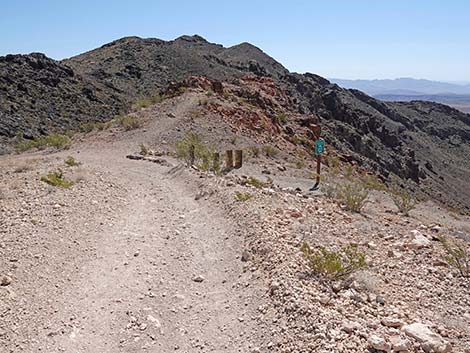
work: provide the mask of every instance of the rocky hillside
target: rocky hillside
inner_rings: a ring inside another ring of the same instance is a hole
[[[62,131],[76,127],[80,124],[91,120],[102,121],[107,119],[118,111],[121,105],[120,98],[111,90],[94,81],[89,80],[77,74],[70,68],[39,53],[35,53],[28,55],[8,55],[0,58],[0,154],[2,139],[11,138],[18,134],[22,134],[26,138],[31,138],[56,131]]]
[[[462,210],[470,210],[470,196],[464,182],[470,175],[469,148],[470,123],[468,115],[439,104],[418,102],[402,103],[384,103],[359,91],[343,89],[316,75],[291,73],[280,64],[259,49],[246,42],[226,49],[220,45],[210,43],[198,36],[183,36],[172,41],[131,37],[124,38],[59,63],[51,61],[52,68],[33,70],[20,70],[17,63],[5,58],[1,62],[5,66],[0,77],[0,93],[7,92],[0,111],[2,121],[17,121],[17,125],[10,123],[1,131],[0,135],[11,137],[22,131],[29,137],[74,124],[77,119],[109,119],[121,108],[140,97],[152,95],[165,89],[173,82],[181,81],[195,75],[205,76],[211,79],[231,82],[249,73],[262,77],[271,77],[289,98],[289,109],[305,115],[315,115],[319,120],[328,144],[335,147],[342,155],[345,160],[362,165],[388,179],[392,174],[404,180],[410,179],[430,196]],[[33,102],[32,93],[18,93],[19,87],[12,91],[8,78],[16,81],[10,73],[16,70],[26,73],[23,78],[40,84],[43,89],[33,97],[40,97],[41,104],[30,103],[30,109],[11,113],[12,102],[24,96],[28,102]],[[51,90],[53,99],[37,74],[42,71],[57,79],[57,83]],[[78,93],[88,83],[90,94]],[[301,125],[291,127],[290,133],[294,135]],[[279,111],[273,111],[269,113],[274,120]],[[64,77],[60,68],[70,75]],[[51,128],[41,129],[45,124]],[[248,99],[257,99],[256,95]],[[62,104],[56,103],[56,97]],[[113,109],[108,108],[114,102]],[[51,107],[59,107],[51,111]]]

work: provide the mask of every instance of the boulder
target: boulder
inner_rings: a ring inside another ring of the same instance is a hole
[[[426,352],[442,353],[447,352],[451,352],[452,349],[450,344],[446,341],[439,335],[435,333],[427,326],[421,323],[412,323],[414,324],[407,325],[402,328],[403,332],[407,335],[415,339],[419,342],[422,349]]]

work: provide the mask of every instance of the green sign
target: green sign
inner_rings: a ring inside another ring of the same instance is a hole
[[[324,153],[325,147],[325,143],[323,139],[317,139],[315,143],[315,153],[316,155],[320,155]]]

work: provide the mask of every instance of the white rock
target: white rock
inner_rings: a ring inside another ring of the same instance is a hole
[[[361,328],[361,326],[358,322],[348,321],[343,321],[342,326],[342,330],[348,333],[351,333]]]
[[[401,327],[403,324],[401,320],[397,318],[393,317],[386,317],[382,319],[381,322],[384,326],[397,328],[395,327]]]
[[[436,353],[451,352],[451,348],[450,344],[437,334],[431,331],[428,326],[421,323],[412,323],[414,324],[407,325],[402,328],[403,332],[407,335],[417,340],[420,344],[422,349],[426,352],[434,352]]]
[[[411,347],[411,342],[407,339],[400,336],[393,336],[389,338],[390,342],[394,351],[399,352],[408,352]]]
[[[391,344],[387,342],[384,338],[376,335],[373,335],[368,338],[368,342],[371,347],[379,351],[391,352]]]
[[[149,314],[147,317],[147,320],[151,322],[157,327],[161,327],[161,324],[159,320],[153,316]]]
[[[431,241],[425,237],[422,233],[416,230],[414,230],[410,233],[412,233],[412,238],[410,242],[408,243],[408,247],[415,249],[420,249],[425,247],[429,247],[431,245]]]

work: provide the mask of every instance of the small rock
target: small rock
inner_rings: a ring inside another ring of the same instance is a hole
[[[387,342],[386,342],[384,338],[376,335],[373,335],[368,338],[368,342],[371,347],[379,351],[390,352],[391,350],[391,344]]]
[[[348,333],[351,333],[361,328],[361,326],[359,323],[351,321],[343,321],[342,326],[342,330]]]
[[[161,327],[161,324],[159,320],[153,316],[149,314],[147,317],[147,320],[151,322],[157,327]]]
[[[397,318],[391,317],[386,317],[382,319],[381,322],[384,326],[396,328],[397,327],[401,327],[403,324],[401,320]]]
[[[381,305],[385,305],[385,298],[384,300],[383,296],[379,295],[377,295],[375,299],[377,301],[375,302]]]
[[[389,338],[390,342],[394,351],[399,352],[408,352],[411,347],[411,342],[407,339],[400,336],[393,336]]]
[[[11,284],[12,282],[12,278],[8,276],[5,275],[1,277],[1,280],[0,285],[3,286],[7,286]]]
[[[247,262],[251,260],[251,254],[246,250],[245,249],[242,253],[241,257],[241,261],[243,262]]]
[[[196,282],[200,283],[204,281],[205,279],[202,275],[198,275],[194,277],[193,280],[195,282]]]
[[[422,233],[416,230],[412,230],[412,237],[411,241],[407,244],[409,248],[416,249],[420,249],[425,247],[429,247],[431,245],[431,241],[425,237]]]

